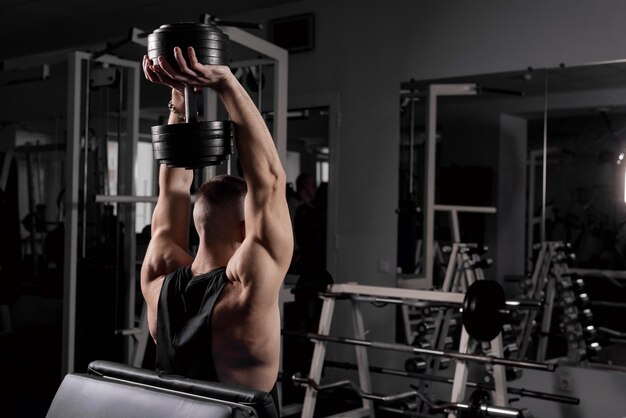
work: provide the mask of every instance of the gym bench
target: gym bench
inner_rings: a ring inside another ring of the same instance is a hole
[[[95,418],[104,417],[111,418],[142,417],[159,418],[183,417],[188,418],[241,418],[245,417],[278,418],[272,397],[269,393],[236,385],[201,381],[173,375],[160,374],[152,371],[109,361],[97,360],[89,364],[87,373],[71,373],[66,375],[57,391],[46,416],[48,418],[86,417]]]

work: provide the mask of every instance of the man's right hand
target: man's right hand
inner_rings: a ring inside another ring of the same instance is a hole
[[[144,56],[143,66],[145,75],[148,80],[155,83],[163,84],[177,90],[182,93],[185,87],[191,87],[198,91],[205,87],[209,87],[218,90],[221,84],[228,76],[232,74],[229,67],[221,65],[206,65],[198,62],[194,49],[189,46],[187,50],[188,56],[188,62],[184,57],[181,49],[177,47],[174,50],[174,55],[177,63],[180,70],[176,69],[162,56],[157,57],[158,65],[153,64],[151,60],[146,56]]]

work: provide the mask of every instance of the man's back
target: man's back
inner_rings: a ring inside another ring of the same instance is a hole
[[[166,373],[181,374],[191,378],[242,384],[246,386],[259,385],[271,389],[276,380],[277,374],[279,346],[275,343],[280,324],[274,313],[247,318],[248,309],[241,293],[241,286],[227,280],[224,266],[193,277],[190,267],[181,267],[164,279],[158,304],[157,349],[156,369]]]
[[[224,272],[224,268],[215,269],[203,275],[193,276],[190,267],[182,267],[165,277],[158,304],[158,315],[160,319],[157,325],[156,370],[164,373],[185,375],[190,378],[212,381],[219,380],[212,355],[213,336],[211,330],[211,317],[215,304],[227,281]]]

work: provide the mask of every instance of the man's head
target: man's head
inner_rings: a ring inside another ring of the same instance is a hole
[[[247,189],[245,181],[238,177],[227,175],[220,175],[212,178],[201,186],[195,194],[196,198],[193,213],[193,220],[201,240],[210,245],[236,241],[241,242],[245,236],[244,215],[244,200]]]
[[[301,173],[296,179],[296,192],[299,198],[303,201],[308,202],[314,197],[316,188],[316,181],[314,176],[310,174],[306,173]]]

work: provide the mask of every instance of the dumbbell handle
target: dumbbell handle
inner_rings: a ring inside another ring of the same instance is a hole
[[[185,115],[187,123],[194,123],[198,121],[197,114],[198,116],[197,107],[198,109],[197,102],[197,96],[194,90],[190,86],[185,86],[184,90],[185,102]]]
[[[491,405],[482,401],[478,404],[453,403],[441,404],[434,404],[420,392],[417,390],[416,395],[426,403],[432,412],[457,411],[469,411],[473,412],[472,417],[477,412],[481,412],[480,416],[502,418],[525,418],[527,415],[524,410],[520,410],[512,408],[495,406]],[[409,386],[416,389],[414,385]]]
[[[479,409],[482,414],[481,416],[501,418],[524,418],[525,416],[524,411],[516,409],[496,406],[484,404],[481,404]],[[470,405],[462,403],[451,404],[451,407],[446,409],[455,409],[459,411],[470,411]]]
[[[506,303],[506,308],[510,310],[540,309],[543,307],[543,300],[508,300],[504,303]]]

